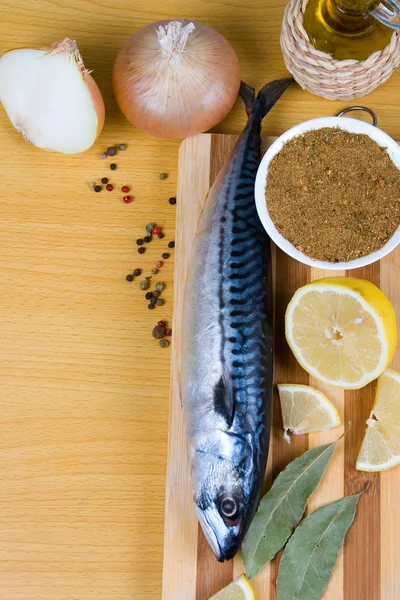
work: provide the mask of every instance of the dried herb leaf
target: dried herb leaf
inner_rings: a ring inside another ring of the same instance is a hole
[[[344,542],[345,535],[353,522],[360,494],[346,497],[318,509],[308,517],[304,521],[296,530],[286,547],[281,560],[277,580],[277,600],[319,600],[325,591],[337,560],[339,551]]]
[[[246,573],[249,578],[255,576],[282,548],[303,516],[308,499],[318,486],[338,441],[311,449],[293,461],[278,475],[269,491],[262,499],[242,545],[242,555]]]

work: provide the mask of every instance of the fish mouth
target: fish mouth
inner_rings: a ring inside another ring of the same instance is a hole
[[[220,562],[231,560],[236,554],[240,546],[242,538],[241,532],[239,526],[231,527],[227,527],[219,516],[223,529],[220,530],[224,532],[224,547],[221,546],[217,535],[207,513],[215,514],[212,508],[210,507],[202,511],[196,504],[196,508],[200,524],[205,537],[214,554],[216,559]]]

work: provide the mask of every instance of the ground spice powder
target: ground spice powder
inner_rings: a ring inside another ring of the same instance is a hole
[[[299,250],[315,259],[332,262],[346,262],[368,254],[382,247],[395,232],[400,223],[400,172],[390,158],[385,148],[381,147],[366,135],[352,134],[336,128],[324,128],[308,132],[289,141],[270,163],[268,172],[266,198],[269,214],[279,232]]]

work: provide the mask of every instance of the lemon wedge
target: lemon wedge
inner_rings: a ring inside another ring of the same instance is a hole
[[[281,405],[284,433],[284,438],[290,443],[289,431],[296,435],[306,434],[321,431],[326,431],[340,425],[341,421],[338,413],[335,407],[323,393],[309,386],[292,384],[278,384],[278,388]]]
[[[252,586],[244,575],[242,575],[234,581],[215,595],[209,600],[255,600],[254,592]]]
[[[397,330],[395,313],[391,304],[382,291],[369,281],[351,277],[331,277],[312,282],[298,289],[289,304],[286,313],[286,337],[289,345],[300,365],[310,374],[326,384],[347,389],[359,389],[383,373],[392,359],[397,345]]]
[[[361,471],[379,471],[386,470],[400,463],[400,374],[388,369],[378,380],[374,405],[367,423],[367,428],[357,461],[356,468]]]

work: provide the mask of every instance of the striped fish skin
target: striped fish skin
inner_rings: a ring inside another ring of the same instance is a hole
[[[254,195],[254,183],[261,156],[261,121],[293,80],[288,79],[269,83],[254,100],[254,90],[242,83],[241,94],[249,116],[247,124],[237,143],[231,156],[211,188],[192,248],[185,293],[182,338],[181,392],[195,503],[199,520],[205,535],[217,559],[221,561],[230,559],[236,554],[256,509],[264,477],[268,453],[273,373],[272,352],[272,299],[269,239],[262,226],[256,210]]]

